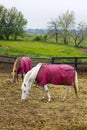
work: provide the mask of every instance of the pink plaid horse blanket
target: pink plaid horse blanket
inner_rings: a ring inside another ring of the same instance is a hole
[[[31,71],[32,66],[32,62],[30,58],[28,57],[22,57],[21,59],[20,57],[20,62],[19,67],[17,71],[17,74],[27,73],[30,69]]]
[[[38,85],[41,86],[48,84],[48,83],[56,85],[72,85],[73,82],[75,77],[75,70],[72,66],[64,64],[59,65],[51,64],[43,64],[40,69],[37,75],[36,80]]]

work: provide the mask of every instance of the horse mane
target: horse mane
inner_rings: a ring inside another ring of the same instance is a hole
[[[19,57],[15,60],[13,68],[13,72],[17,72],[18,68],[19,70],[20,61],[20,57]]]
[[[39,70],[42,65],[42,63],[39,63],[29,71],[27,72],[24,78],[25,83],[27,80],[28,82],[31,77],[33,81],[35,80]]]

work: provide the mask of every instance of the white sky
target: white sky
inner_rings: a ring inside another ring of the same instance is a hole
[[[24,18],[28,20],[27,28],[45,28],[47,27],[47,23],[49,22],[51,18],[54,19],[58,17],[60,15],[64,13],[68,10],[70,11],[74,11],[76,20],[78,22],[83,21],[81,22],[86,22],[87,24],[87,0],[0,0],[0,5],[2,5],[6,8],[8,9],[14,7],[16,7],[18,11],[21,11],[24,16]]]

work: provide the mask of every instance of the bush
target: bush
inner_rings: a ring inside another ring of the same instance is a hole
[[[42,40],[42,36],[40,35],[36,35],[34,39],[34,41],[41,41]]]

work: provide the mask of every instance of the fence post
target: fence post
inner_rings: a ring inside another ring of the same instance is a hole
[[[79,58],[75,57],[75,69],[78,70],[77,63],[77,59]]]
[[[54,57],[51,58],[51,63],[54,64]]]

